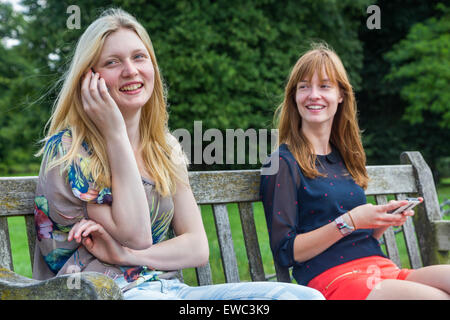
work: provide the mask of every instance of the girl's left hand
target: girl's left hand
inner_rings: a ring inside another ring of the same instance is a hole
[[[352,221],[356,226],[357,229],[375,229],[382,228],[386,229],[391,226],[400,226],[404,224],[409,216],[413,216],[415,211],[410,210],[397,214],[386,213],[408,203],[404,200],[392,200],[386,204],[374,205],[369,203],[356,207],[349,211],[349,216],[351,213]]]
[[[406,210],[408,211],[404,211],[401,213],[395,215],[400,217],[400,218],[397,222],[392,225],[396,226],[402,226],[406,221],[408,217],[413,216],[414,216],[415,212],[414,210]],[[424,198],[420,197],[418,198],[420,202],[423,202],[423,199]],[[388,202],[391,203],[396,203],[396,201],[394,200],[392,200]]]
[[[408,217],[413,216],[414,216],[415,212],[412,210],[407,210],[409,211],[405,211],[399,214],[398,214],[401,218],[396,222],[392,225],[395,226],[402,226],[406,221]]]
[[[69,233],[68,237],[68,241],[74,240],[81,244],[93,255],[102,262],[120,265],[124,262],[124,258],[126,254],[126,251],[124,247],[107,233],[103,226],[92,220],[82,219],[81,221],[75,224]]]

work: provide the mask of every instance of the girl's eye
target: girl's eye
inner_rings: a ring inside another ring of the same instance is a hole
[[[136,56],[135,54],[135,59],[142,59],[147,57],[143,54],[137,54]]]
[[[323,88],[332,88],[334,87],[334,83],[333,83],[329,81],[326,81],[322,83],[321,86]]]
[[[110,60],[106,62],[105,65],[106,66],[112,65],[116,63],[116,61],[114,60]]]

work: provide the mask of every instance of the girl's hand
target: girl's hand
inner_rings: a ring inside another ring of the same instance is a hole
[[[102,262],[121,265],[125,261],[126,249],[118,242],[109,235],[101,225],[92,220],[83,219],[73,226],[68,236],[68,241],[74,240],[81,244],[93,255]]]
[[[82,78],[81,96],[83,107],[87,115],[91,119],[102,134],[106,138],[117,133],[122,128],[126,134],[125,122],[122,115],[116,103],[109,93],[104,79],[100,78],[100,74],[90,71]]]
[[[375,229],[385,227],[396,226],[400,226],[404,224],[408,216],[413,216],[415,211],[409,210],[404,212],[400,214],[390,214],[386,212],[393,210],[399,207],[407,204],[407,200],[392,200],[387,204],[383,205],[379,205],[367,204],[359,206],[353,209],[349,212],[355,224],[357,229]]]

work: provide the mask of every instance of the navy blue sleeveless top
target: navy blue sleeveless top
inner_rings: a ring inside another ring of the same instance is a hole
[[[385,257],[380,247],[378,240],[373,237],[373,229],[359,229],[337,242],[320,254],[305,262],[299,263],[294,260],[293,247],[296,235],[312,231],[331,222],[339,216],[360,205],[366,204],[366,198],[364,190],[356,183],[348,172],[338,150],[333,145],[331,154],[325,155],[317,155],[316,167],[319,172],[326,174],[326,177],[309,178],[304,176],[300,167],[286,144],[282,144],[274,153],[269,156],[262,169],[260,191],[269,233],[271,249],[275,260],[279,265],[286,267],[293,267],[293,276],[299,284],[305,285],[316,276],[335,266],[360,258],[376,255]]]

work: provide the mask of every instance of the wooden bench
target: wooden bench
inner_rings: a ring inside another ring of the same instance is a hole
[[[368,172],[371,179],[365,195],[374,197],[378,204],[386,203],[389,195],[399,199],[409,196],[420,196],[424,198],[424,203],[417,207],[414,220],[409,219],[403,227],[403,232],[411,268],[416,268],[433,264],[450,263],[449,249],[450,221],[441,219],[436,191],[431,171],[419,152],[406,152],[401,155],[401,165],[377,166],[367,166]],[[7,218],[13,216],[24,216],[26,222],[30,257],[33,262],[35,242],[35,233],[33,217],[33,201],[37,177],[0,178],[0,268],[0,298],[8,299],[19,298],[52,299],[56,298],[69,299],[122,299],[120,291],[112,280],[98,273],[84,273],[81,282],[82,290],[66,290],[69,275],[41,282],[20,276],[9,270],[14,270],[11,252]],[[238,205],[248,261],[249,272],[252,281],[262,281],[266,280],[253,213],[253,203],[259,201],[260,170],[239,170],[229,171],[190,172],[190,182],[198,205],[212,205],[224,274],[226,282],[239,282],[240,280],[227,209],[227,204],[234,203]],[[401,266],[398,246],[392,227],[384,235],[387,254],[397,265]],[[213,284],[209,262],[206,266],[196,268],[198,285]],[[275,265],[276,276],[279,281],[291,282],[289,270]],[[55,295],[53,291],[60,291]],[[47,288],[44,292],[41,287]]]

